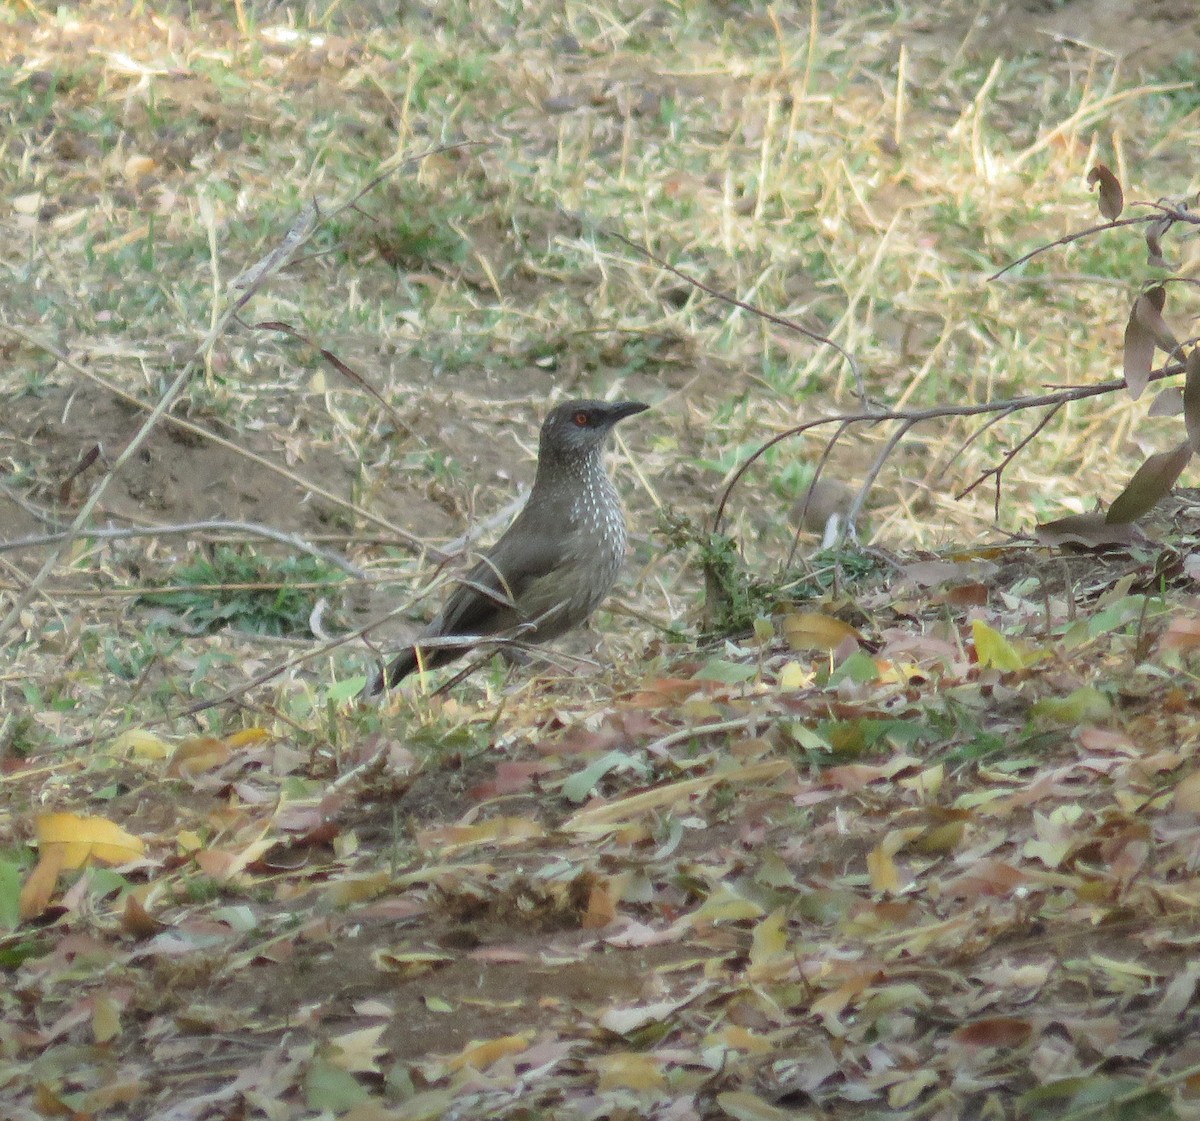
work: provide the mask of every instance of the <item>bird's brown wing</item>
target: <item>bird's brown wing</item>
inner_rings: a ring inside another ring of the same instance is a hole
[[[522,512],[484,559],[469,571],[420,637],[426,639],[495,634],[512,629],[528,618],[509,606],[540,580],[562,565],[569,551],[566,533],[535,533]],[[432,669],[450,663],[462,654],[464,648],[449,646],[427,649],[423,657],[418,658],[419,640],[396,657],[384,673],[376,677],[369,691],[374,694],[395,685],[420,665]],[[545,595],[535,594],[532,615],[545,610]],[[564,519],[548,518],[543,510],[542,521],[561,524]]]
[[[532,535],[522,532],[519,517],[493,549],[470,570],[446,602],[439,616],[429,627],[429,634],[444,637],[454,635],[492,634],[516,626],[522,619],[510,604],[519,601],[531,583],[557,569],[565,560],[566,546],[562,535]]]

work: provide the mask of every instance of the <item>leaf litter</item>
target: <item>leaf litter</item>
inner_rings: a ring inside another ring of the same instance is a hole
[[[1132,592],[1129,571],[1066,595],[1042,586],[1038,559],[1019,549],[975,561],[919,562],[901,602],[889,588],[859,590],[853,628],[817,623],[836,604],[820,605],[764,643],[724,649],[608,691],[532,685],[498,723],[468,782],[454,779],[461,762],[392,752],[348,802],[324,797],[313,758],[261,730],[171,744],[133,732],[84,764],[116,787],[104,813],[85,795],[75,810],[33,815],[41,864],[0,880],[7,915],[40,884],[36,917],[0,942],[13,982],[3,994],[7,1095],[35,1110],[137,1116],[215,1117],[269,1094],[280,1117],[528,1116],[532,1108],[562,1116],[729,1117],[927,1115],[1020,1100],[1022,1116],[1070,1115],[1108,1102],[1187,1103],[1199,928],[1194,870],[1200,827],[1195,778],[1200,708],[1190,688],[1200,608]],[[938,579],[973,586],[986,572],[987,602],[949,607]],[[415,776],[462,790],[454,804],[416,796]],[[374,838],[391,833],[385,861]]]

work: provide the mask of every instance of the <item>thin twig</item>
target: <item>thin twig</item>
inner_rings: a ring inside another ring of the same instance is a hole
[[[319,547],[293,534],[255,523],[215,519],[147,527],[113,528],[88,528],[78,536],[106,540],[118,540],[143,537],[166,536],[204,532],[237,533],[267,538],[300,552],[304,552],[340,569],[356,579],[369,580],[369,574],[336,552]],[[10,551],[43,546],[64,540],[72,536],[70,529],[57,532],[31,536],[10,541],[0,541],[0,553]]]
[[[606,236],[616,239],[690,285],[717,299],[833,349],[844,358],[854,374],[859,399],[866,406],[867,398],[860,369],[851,354],[830,338],[804,327],[795,321],[773,313],[723,292],[709,285],[671,264],[648,249],[615,230],[596,227]]]
[[[909,427],[927,420],[958,416],[979,416],[1000,412],[1013,412],[1023,409],[1045,407],[1059,407],[1066,403],[1120,391],[1126,387],[1125,379],[1116,379],[1091,386],[1074,386],[1048,393],[970,405],[945,405],[919,410],[899,410],[880,412],[864,412],[823,417],[794,426],[776,435],[758,447],[737,468],[721,496],[714,516],[713,533],[720,533],[727,504],[734,489],[745,473],[771,448],[784,441],[818,427],[829,424],[869,423],[873,425],[889,421],[905,422]],[[1174,363],[1153,372],[1148,380],[1152,383],[1184,373],[1183,363]]]
[[[1004,455],[999,463],[981,473],[977,478],[955,496],[956,500],[960,500],[971,492],[988,478],[995,476],[994,518],[999,521],[1000,508],[1001,478],[1003,471],[1020,453],[1045,427],[1062,408],[1062,403],[1049,408],[1045,414],[1032,429],[1029,433]]]

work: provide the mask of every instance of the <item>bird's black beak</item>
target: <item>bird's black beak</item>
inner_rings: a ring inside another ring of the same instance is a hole
[[[614,424],[625,418],[647,410],[651,407],[644,403],[632,402],[617,402],[608,406],[608,414],[607,419],[610,424]]]

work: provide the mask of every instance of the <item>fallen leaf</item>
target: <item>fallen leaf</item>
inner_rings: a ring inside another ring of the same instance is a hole
[[[482,1071],[506,1056],[519,1054],[527,1049],[534,1036],[532,1030],[522,1033],[505,1036],[481,1042],[474,1041],[466,1046],[460,1054],[449,1061],[447,1067],[451,1070],[460,1070],[466,1067]]]
[[[616,1052],[597,1056],[591,1060],[599,1075],[597,1089],[602,1092],[614,1090],[653,1091],[664,1089],[667,1083],[661,1064],[653,1055],[637,1052]]]
[[[848,639],[861,644],[862,636],[858,630],[838,618],[821,613],[805,612],[786,615],[782,622],[782,630],[792,650],[814,649],[835,650]]]
[[[144,843],[107,819],[66,813],[49,813],[38,816],[36,823],[36,833],[40,852],[52,847],[61,847],[63,869],[78,869],[93,859],[110,864],[121,864],[141,857],[144,853]]]

